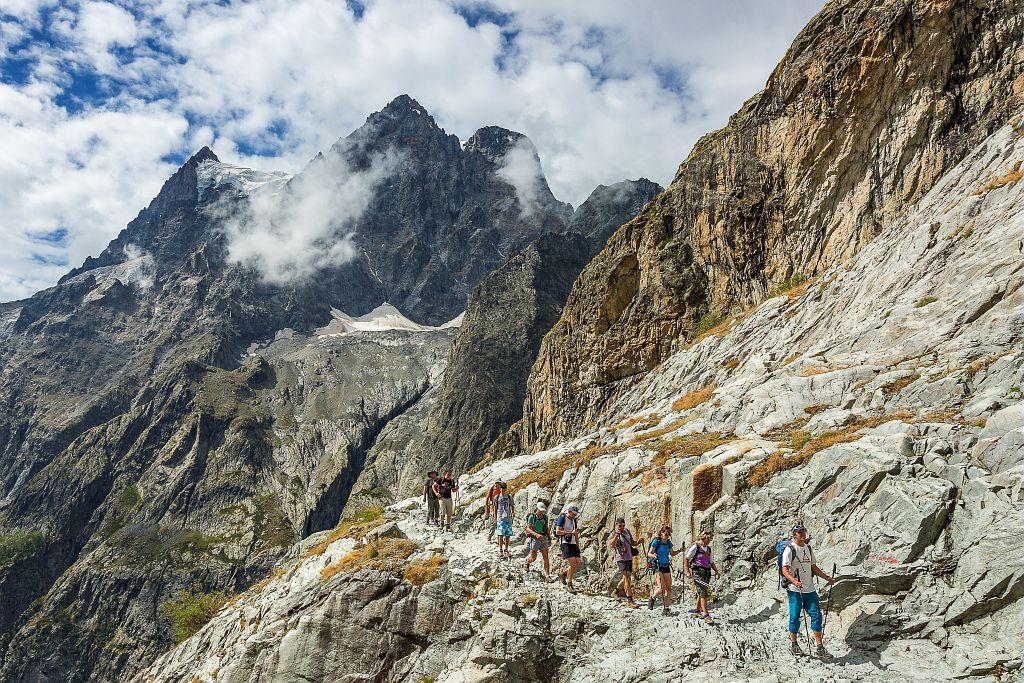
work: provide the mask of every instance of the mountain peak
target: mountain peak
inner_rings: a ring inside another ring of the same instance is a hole
[[[527,144],[534,152],[534,156],[539,158],[533,145],[529,138],[523,134],[497,126],[486,126],[476,131],[465,143],[464,150],[468,152],[475,151],[492,160],[496,160],[502,158],[512,149],[521,144]]]
[[[430,116],[424,107],[407,94],[403,94],[396,97],[382,109],[380,113],[388,113],[394,115],[401,115]]]
[[[204,145],[202,148],[189,158],[185,165],[197,165],[202,162],[207,161],[212,161],[219,162],[220,160],[216,155],[209,147]]]

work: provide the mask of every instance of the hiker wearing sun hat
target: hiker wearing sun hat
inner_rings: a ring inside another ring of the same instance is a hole
[[[524,565],[524,572],[529,573],[530,565],[536,558],[538,552],[542,555],[545,579],[550,581],[550,563],[548,550],[550,539],[550,532],[545,503],[538,501],[533,512],[527,515],[525,530],[529,540],[529,554]]]

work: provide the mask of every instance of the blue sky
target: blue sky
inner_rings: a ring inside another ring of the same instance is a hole
[[[820,1],[648,2],[591,1],[587,2],[432,0],[250,0],[155,0],[107,1],[1,0],[0,9],[0,217],[0,301],[21,298],[50,285],[69,268],[96,253],[145,206],[175,167],[202,145],[210,145],[222,160],[263,169],[295,170],[399,94],[408,93],[422,103],[447,130],[465,138],[484,125],[501,125],[527,134],[537,146],[554,193],[575,206],[598,184],[645,176],[666,184],[698,136],[715,128],[764,82],[799,30],[820,7]]]

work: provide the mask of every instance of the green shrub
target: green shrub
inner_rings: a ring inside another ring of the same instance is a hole
[[[0,568],[6,567],[33,555],[43,547],[45,538],[42,533],[34,532],[16,532],[9,534],[0,534]]]
[[[163,602],[160,606],[160,612],[163,617],[171,621],[173,632],[174,643],[181,643],[196,633],[215,616],[218,610],[228,602],[230,596],[222,592],[205,593],[201,591],[198,582],[192,584],[191,590],[182,590],[173,599]]]
[[[933,296],[928,296],[920,299],[915,303],[914,307],[917,308],[923,307],[935,302],[939,300]]]
[[[805,275],[801,273],[797,273],[780,282],[769,290],[769,298],[775,297],[790,291],[808,282],[809,278]]]
[[[695,337],[700,337],[706,333],[717,327],[727,320],[727,315],[725,311],[712,310],[702,316],[697,326],[695,333]]]
[[[141,501],[141,495],[138,489],[134,484],[119,492],[116,496],[115,503],[118,508],[123,511],[130,511]]]

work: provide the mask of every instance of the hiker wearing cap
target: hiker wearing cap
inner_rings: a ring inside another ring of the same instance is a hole
[[[440,516],[440,511],[438,498],[434,490],[434,482],[437,477],[437,472],[433,470],[427,473],[427,477],[423,489],[423,498],[427,507],[427,522],[428,526],[437,524]]]
[[[452,496],[453,492],[459,489],[453,478],[451,470],[446,470],[443,475],[434,482],[434,490],[439,499],[441,507],[441,526],[444,526],[448,531],[452,531],[452,523],[454,512],[454,504]]]
[[[498,538],[498,548],[499,560],[506,557],[511,559],[511,554],[509,546],[512,533],[515,508],[513,498],[508,492],[506,483],[500,482],[500,493],[494,499],[495,516]]]
[[[492,540],[496,527],[496,520],[494,504],[494,499],[500,492],[500,486],[502,482],[498,479],[488,490],[484,505],[483,514],[483,524],[487,526],[488,536],[488,541]]]
[[[649,559],[656,560],[654,570],[657,587],[648,599],[648,608],[653,610],[657,597],[661,594],[664,604],[663,614],[667,616],[672,615],[670,608],[672,587],[671,562],[671,557],[683,551],[673,549],[673,544],[671,540],[672,527],[664,526],[659,531],[657,537],[653,539],[649,547],[648,554]]]
[[[533,512],[527,515],[525,531],[529,539],[529,553],[524,566],[524,572],[529,573],[531,563],[536,559],[537,553],[541,553],[543,559],[545,580],[550,580],[550,565],[548,548],[550,540],[550,531],[546,511],[546,507],[543,502],[538,502]]]
[[[615,527],[610,537],[609,546],[614,550],[618,569],[620,576],[619,580],[612,592],[614,597],[621,591],[625,596],[630,607],[638,607],[633,596],[631,581],[633,566],[633,558],[636,553],[636,543],[630,531],[626,528],[625,519],[620,517],[616,520]]]
[[[702,531],[697,541],[689,548],[684,557],[685,574],[694,581],[696,596],[696,607],[694,614],[703,616],[706,622],[713,623],[709,611],[708,602],[712,569],[719,578],[721,573],[712,558],[710,545],[711,535],[709,531]]]
[[[830,656],[823,646],[822,617],[819,598],[813,580],[816,575],[830,584],[834,583],[834,579],[818,567],[814,553],[810,545],[806,528],[799,523],[792,529],[792,543],[785,544],[781,558],[781,572],[783,576],[783,587],[787,589],[789,612],[788,630],[791,644],[791,652],[795,655],[802,655],[797,639],[800,628],[801,611],[805,611],[810,619],[816,647],[816,656],[827,660]]]
[[[559,578],[570,592],[575,592],[573,581],[574,574],[581,566],[579,539],[579,528],[578,524],[579,508],[574,504],[569,504],[558,518],[557,517],[554,533],[559,540],[562,557],[566,562],[567,566],[559,572]]]

